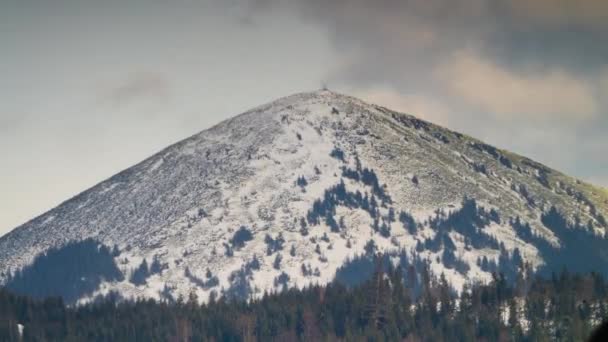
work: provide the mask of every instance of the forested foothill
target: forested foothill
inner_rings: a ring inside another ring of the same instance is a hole
[[[299,290],[291,289],[248,301],[220,298],[201,305],[195,294],[172,301],[124,300],[113,294],[85,305],[67,306],[58,296],[40,299],[12,294],[8,289],[0,289],[0,341],[267,341],[524,341],[581,341],[589,337],[594,328],[608,317],[608,284],[600,273],[572,274],[565,271],[545,278],[522,269],[513,285],[500,274],[496,274],[490,284],[467,286],[461,294],[455,294],[444,276],[432,277],[427,265],[417,272],[383,262],[385,258],[378,256],[364,262],[372,269],[368,280],[347,288],[339,279],[325,286],[315,286]],[[410,277],[420,278],[414,282]]]

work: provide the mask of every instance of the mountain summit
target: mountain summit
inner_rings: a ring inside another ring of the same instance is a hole
[[[424,269],[437,277],[443,275],[457,291],[468,282],[489,281],[495,271],[514,281],[521,269],[544,273],[566,269],[607,273],[608,243],[607,237],[608,193],[531,160],[405,114],[325,90],[289,96],[251,110],[175,144],[65,202],[0,238],[0,281],[12,289],[33,294],[60,294],[77,302],[113,292],[126,297],[176,298],[194,292],[203,300],[219,296],[246,298],[289,287],[338,281],[354,284],[369,274],[375,256],[381,254],[386,261],[410,271],[406,276],[414,287]],[[62,284],[58,274],[75,280]]]

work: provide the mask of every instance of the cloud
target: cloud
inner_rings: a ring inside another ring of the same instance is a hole
[[[392,89],[383,87],[376,87],[355,93],[354,95],[368,102],[373,103],[401,112],[413,115],[422,119],[447,127],[450,125],[450,119],[452,116],[449,109],[443,104],[424,94],[402,94]]]
[[[599,77],[599,85],[600,93],[604,95],[605,97],[607,93],[608,95],[608,66],[602,70]]]
[[[159,74],[155,73],[142,73],[131,74],[119,84],[104,92],[101,97],[101,102],[116,107],[122,107],[143,99],[148,100],[165,100],[169,97],[171,89],[170,83],[166,78]]]
[[[493,113],[503,119],[512,114],[518,117],[533,114],[535,119],[572,119],[581,120],[594,118],[603,110],[597,100],[600,96],[596,80],[598,71],[608,66],[608,21],[603,20],[608,14],[608,2],[601,0],[410,0],[336,0],[332,1],[314,0],[252,0],[257,11],[270,11],[279,7],[291,11],[316,24],[324,25],[341,61],[341,66],[333,70],[327,78],[330,84],[343,84],[351,88],[368,89],[380,84],[399,94],[423,93],[443,99],[444,83],[448,83],[450,95],[476,109]],[[451,75],[457,76],[460,80],[436,78],[437,72],[441,67]],[[501,94],[497,85],[510,87]],[[474,71],[474,75],[463,74],[465,68]],[[458,103],[445,103],[446,107],[453,108]],[[470,56],[463,56],[462,51],[468,51]]]
[[[515,72],[483,58],[476,54],[469,51],[462,51],[455,54],[435,70],[435,77],[448,88],[451,93],[470,105],[490,114],[494,114],[503,119],[526,118],[549,119],[587,120],[597,116],[599,109],[599,104],[594,95],[596,91],[589,80],[581,79],[563,70],[557,69],[543,70],[525,73]]]
[[[604,133],[608,128],[608,80],[608,60],[608,0],[351,0],[258,0],[265,6],[253,7],[260,11],[274,11],[278,7],[294,13],[312,24],[326,28],[327,36],[335,49],[339,67],[329,71],[326,79],[333,88],[342,89],[366,100],[421,117],[533,158],[571,174],[586,178],[604,175],[608,157],[591,146],[608,146],[608,136]]]
[[[474,47],[484,54],[491,54],[504,63],[527,64],[529,60],[591,70],[606,64],[608,60],[608,45],[605,40],[608,33],[608,2],[604,0],[398,0],[306,0],[251,0],[258,11],[267,11],[279,7],[297,12],[305,18],[328,27],[328,33],[337,48],[347,53],[373,54],[380,60],[390,60],[391,55],[411,63],[425,64],[440,58],[444,53],[468,47]]]
[[[569,25],[573,25],[593,27],[604,27],[608,26],[608,2],[604,0],[519,0],[515,1],[505,1],[514,17],[518,18],[527,22],[533,22],[542,25],[554,26]]]

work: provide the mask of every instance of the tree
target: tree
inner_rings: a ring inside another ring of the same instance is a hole
[[[148,264],[145,258],[144,258],[142,262],[132,273],[130,279],[129,279],[131,283],[138,286],[142,285],[146,283],[146,280],[150,274],[148,266]]]
[[[125,278],[115,262],[110,248],[92,239],[86,239],[81,241],[71,242],[60,247],[50,249],[46,252],[35,257],[31,264],[16,272],[6,280],[4,286],[14,292],[31,296],[35,298],[44,298],[50,296],[59,296],[71,303],[82,297],[93,293],[103,281],[120,281]]]
[[[246,227],[245,226],[241,226],[234,234],[230,241],[233,247],[237,249],[237,250],[243,248],[247,242],[253,239],[253,235],[250,230]]]
[[[273,267],[278,270],[280,270],[281,266],[282,256],[280,253],[278,253],[275,258],[273,262]]]

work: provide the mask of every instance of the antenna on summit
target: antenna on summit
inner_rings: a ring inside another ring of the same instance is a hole
[[[329,89],[327,83],[323,81],[322,84],[322,88],[320,88],[324,91],[328,91]]]

